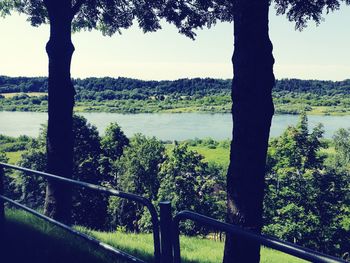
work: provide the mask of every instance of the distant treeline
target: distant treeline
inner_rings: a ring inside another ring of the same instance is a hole
[[[77,93],[76,100],[95,100],[99,97],[104,100],[125,99],[145,99],[154,96],[196,96],[201,97],[211,95],[226,95],[230,94],[231,88],[231,80],[216,79],[208,78],[181,79],[172,81],[146,81],[122,77],[116,78],[105,77],[103,78],[97,78],[75,79],[73,80]],[[323,96],[331,96],[344,94],[349,96],[350,92],[350,79],[342,81],[298,80],[300,79],[283,79],[277,81],[274,89],[274,93],[311,93]],[[12,77],[0,76],[0,93],[25,92],[47,92],[47,78],[41,77]]]

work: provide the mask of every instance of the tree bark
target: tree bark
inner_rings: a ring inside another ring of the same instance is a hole
[[[274,59],[272,53],[272,44],[269,38],[268,29],[268,20],[269,0],[236,0],[234,10],[234,50],[233,59],[234,76],[232,90],[232,98],[233,102],[232,113],[234,125],[233,130],[233,139],[231,143],[230,163],[227,175],[227,221],[257,233],[261,233],[263,205],[265,168],[270,127],[274,109],[272,98],[272,89],[275,83],[273,71]],[[239,263],[243,262],[252,263],[260,261],[260,245],[233,235],[227,235],[223,263]]]
[[[49,14],[50,24],[50,38],[47,44],[46,49],[49,60],[48,94],[48,119],[47,142],[47,154],[48,172],[57,175],[68,178],[72,178],[73,164],[73,145],[72,118],[75,92],[71,81],[70,72],[71,60],[74,49],[71,39],[71,33],[72,13],[70,0],[47,0],[45,3]],[[72,201],[71,192],[69,185],[49,180],[47,185],[45,203],[45,214],[55,219],[69,224],[71,216],[71,205]]]

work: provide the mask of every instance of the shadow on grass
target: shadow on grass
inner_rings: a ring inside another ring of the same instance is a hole
[[[94,247],[81,238],[72,235],[60,229],[46,225],[43,230],[24,223],[15,221],[10,219],[11,220],[6,220],[4,227],[0,231],[0,246],[1,250],[0,257],[0,262],[5,263],[74,263],[82,262],[95,263],[111,262],[120,263],[124,263],[127,261],[117,260],[113,256]]]

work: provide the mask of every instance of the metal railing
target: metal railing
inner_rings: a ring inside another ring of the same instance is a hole
[[[87,189],[89,189],[112,196],[116,196],[122,198],[134,201],[142,204],[147,207],[151,215],[152,226],[153,230],[154,250],[154,263],[160,263],[160,242],[159,223],[157,211],[151,201],[141,196],[116,190],[84,182],[66,178],[51,174],[37,171],[21,167],[0,162],[0,221],[4,219],[4,206],[3,201],[8,202],[30,213],[56,225],[67,230],[68,231],[83,238],[92,243],[115,254],[115,255],[123,257],[134,262],[144,262],[144,261],[119,250],[97,240],[92,237],[78,231],[62,223],[52,219],[40,213],[4,196],[3,195],[3,184],[4,168],[12,169],[36,176],[41,176],[51,180],[59,181],[65,183]]]
[[[317,252],[288,242],[282,241],[276,238],[264,235],[260,235],[231,224],[225,223],[203,215],[190,211],[181,211],[172,218],[171,213],[171,207],[170,202],[164,202],[160,204],[161,213],[160,222],[162,236],[162,257],[164,257],[163,262],[168,262],[181,263],[180,235],[179,226],[180,222],[184,220],[190,220],[215,229],[228,233],[233,234],[243,239],[247,239],[258,243],[265,246],[288,254],[302,259],[317,263],[347,263],[344,260]],[[167,240],[171,240],[172,244],[163,243],[164,242],[170,242]],[[163,238],[164,235],[168,235],[166,239]],[[164,228],[163,226],[169,226]]]
[[[3,184],[4,168],[13,169],[37,176],[42,176],[49,179],[59,181],[92,190],[112,196],[117,196],[141,203],[149,209],[152,218],[154,246],[154,262],[159,263],[181,263],[180,233],[179,226],[180,222],[184,220],[191,220],[201,224],[227,233],[236,235],[241,238],[251,240],[265,246],[288,254],[302,259],[317,263],[346,263],[347,261],[327,255],[287,242],[269,236],[256,234],[240,227],[219,221],[209,217],[190,211],[182,211],[178,213],[173,217],[171,210],[171,203],[167,201],[159,203],[160,211],[160,220],[158,220],[158,215],[156,209],[150,200],[138,195],[127,193],[88,183],[66,178],[13,165],[6,164],[0,162],[0,225],[4,219],[4,202],[8,202],[30,213],[56,225],[74,234],[79,236],[92,243],[118,256],[133,262],[142,263],[146,262],[125,252],[121,251],[90,236],[76,230],[62,223],[52,219],[40,213],[4,196],[3,193],[4,186]]]

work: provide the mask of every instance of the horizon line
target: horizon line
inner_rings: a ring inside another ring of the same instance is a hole
[[[106,78],[117,79],[121,78],[137,80],[148,82],[146,81],[155,81],[159,82],[164,81],[175,81],[189,79],[187,80],[200,79],[204,79],[225,80],[233,80],[233,77],[231,78],[206,77],[184,77],[173,79],[148,79],[132,77],[120,76],[91,76],[87,77],[71,77],[72,81],[78,79],[83,80],[91,78],[101,79]],[[276,81],[287,80],[295,80],[310,81],[314,81],[335,82],[342,82],[350,80],[350,75],[349,78],[346,78],[342,80],[321,79],[317,79],[313,78],[307,79],[295,77],[290,77],[276,78]],[[20,75],[16,76],[6,75],[1,75],[0,73],[0,77],[17,78],[48,78],[48,76],[28,76]]]

